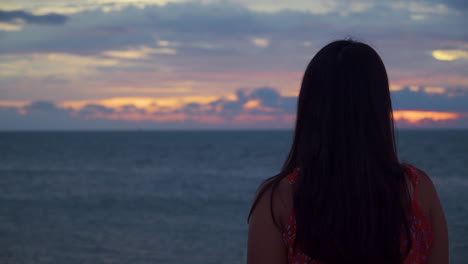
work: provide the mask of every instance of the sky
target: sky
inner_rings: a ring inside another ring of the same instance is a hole
[[[468,18],[468,0],[387,1],[367,0],[352,1],[336,0],[196,0],[40,0],[1,0],[0,5],[0,130],[212,129],[291,129],[294,123],[296,102],[303,73],[310,60],[322,46],[337,39],[350,38],[367,43],[376,49],[382,58],[388,71],[396,124],[401,128],[468,128]]]

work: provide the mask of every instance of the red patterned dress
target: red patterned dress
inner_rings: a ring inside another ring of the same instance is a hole
[[[411,235],[412,235],[412,247],[406,259],[405,259],[404,264],[419,264],[426,263],[433,238],[433,233],[431,225],[428,218],[425,214],[418,199],[418,189],[419,177],[415,167],[409,166],[406,169],[406,174],[408,175],[413,188],[413,197],[411,202],[412,214],[409,218]],[[319,264],[320,262],[312,259],[303,253],[298,249],[294,250],[294,242],[296,235],[296,224],[294,212],[292,212],[289,218],[283,233],[283,240],[287,247],[288,251],[288,264]],[[297,173],[297,170],[287,176],[289,183],[294,184]],[[407,242],[404,235],[402,235],[401,249],[404,250]]]

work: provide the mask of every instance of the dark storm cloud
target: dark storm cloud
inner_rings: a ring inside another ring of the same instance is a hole
[[[12,11],[8,11],[0,10],[0,22],[15,22],[15,20],[20,19],[29,24],[48,24],[57,25],[64,24],[68,20],[68,16],[52,13],[44,15],[34,15],[28,12],[20,10]]]

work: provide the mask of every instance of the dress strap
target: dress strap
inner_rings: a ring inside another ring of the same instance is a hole
[[[288,180],[289,184],[294,185],[296,181],[298,172],[299,170],[299,168],[295,168],[293,171],[286,176]]]

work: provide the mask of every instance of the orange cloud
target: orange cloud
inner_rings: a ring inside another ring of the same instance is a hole
[[[297,97],[281,95],[278,91],[272,88],[263,87],[251,91],[237,90],[235,94],[230,94],[226,96],[193,96],[160,98],[144,97],[119,97],[97,100],[67,101],[56,104],[52,102],[42,101],[31,102],[15,101],[0,101],[0,106],[6,109],[4,114],[21,115],[34,119],[48,118],[52,120],[62,119],[72,121],[77,119],[92,120],[108,120],[131,121],[127,124],[153,124],[157,127],[174,125],[179,126],[213,127],[292,128],[295,118],[296,105]],[[443,94],[443,88],[435,87],[424,87],[423,92],[432,92],[426,104],[438,102],[432,110],[416,110],[419,108],[428,109],[425,104],[418,103],[411,93],[422,97],[421,87],[414,87],[420,92],[405,90],[403,96],[410,97],[409,103],[405,103],[395,109],[413,109],[411,110],[394,110],[393,115],[398,126],[405,127],[412,127],[467,126],[468,114],[464,103],[465,98],[463,94],[458,97],[448,97]]]
[[[244,108],[249,109],[256,108],[260,106],[261,104],[262,103],[258,100],[253,100],[249,101],[244,104]]]
[[[462,50],[454,49],[452,50],[436,50],[432,51],[432,55],[434,59],[445,61],[450,61],[462,59],[468,59],[468,51]]]
[[[173,55],[177,54],[177,50],[170,48],[153,48],[143,46],[139,47],[125,50],[111,50],[103,52],[103,55],[110,57],[125,59],[145,59],[149,58],[152,54],[160,54]]]
[[[405,120],[413,124],[417,124],[423,120],[429,119],[433,121],[442,121],[459,119],[461,117],[461,113],[449,112],[424,111],[406,110],[398,110],[393,112],[394,119],[397,121],[401,120]]]
[[[23,107],[25,106],[30,103],[26,101],[0,101],[0,107]]]
[[[120,113],[112,113],[108,114],[104,113],[95,113],[91,115],[86,116],[85,119],[99,119],[118,120],[135,121],[140,122],[144,121],[165,122],[174,122],[183,121],[187,119],[186,115],[182,113],[174,113],[162,115],[155,115],[148,113]]]
[[[219,99],[219,96],[184,96],[182,97],[164,97],[160,98],[144,97],[117,97],[105,99],[97,100],[91,100],[69,101],[62,102],[56,105],[63,108],[69,107],[76,110],[80,109],[86,105],[91,104],[95,104],[111,108],[117,109],[124,106],[128,105],[132,105],[141,109],[144,109],[148,111],[157,111],[160,107],[166,108],[170,108],[175,109],[182,106],[187,103],[196,103],[205,104]]]
[[[104,113],[98,113],[87,116],[87,119],[102,119],[117,120],[140,121],[173,122],[191,120],[206,124],[216,124],[220,125],[228,123],[243,125],[254,125],[259,122],[276,121],[280,121],[279,125],[283,125],[292,124],[295,118],[295,114],[284,114],[274,115],[266,113],[264,114],[255,114],[245,113],[237,115],[231,120],[227,121],[221,116],[210,114],[203,114],[195,116],[190,116],[184,113],[166,113],[162,115],[158,115],[158,113],[121,113],[117,112],[108,114]],[[421,121],[430,120],[435,122],[444,121],[455,120],[460,118],[462,114],[453,112],[418,111],[412,110],[398,110],[393,113],[394,118],[396,122],[404,121],[417,126]]]

